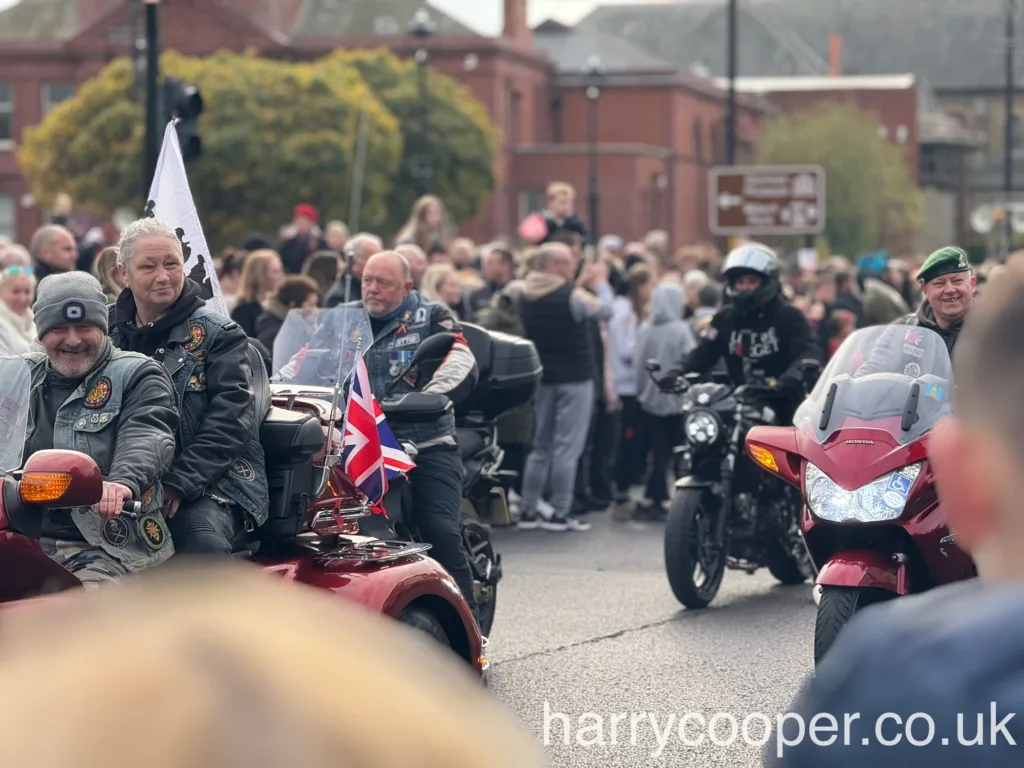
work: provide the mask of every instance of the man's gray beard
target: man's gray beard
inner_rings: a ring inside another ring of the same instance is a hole
[[[72,379],[84,377],[88,372],[92,370],[99,358],[99,349],[96,352],[87,357],[80,358],[81,362],[77,362],[72,366],[64,357],[65,353],[58,353],[50,358],[51,367],[61,376]]]

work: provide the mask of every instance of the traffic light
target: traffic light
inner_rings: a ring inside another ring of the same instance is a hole
[[[201,94],[197,87],[174,78],[169,77],[164,80],[163,87],[164,93],[165,121],[177,118],[176,127],[180,147],[184,161],[188,162],[200,157],[202,149],[197,120],[203,111],[203,102]]]

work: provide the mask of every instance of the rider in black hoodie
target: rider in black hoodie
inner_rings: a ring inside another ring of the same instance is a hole
[[[789,424],[803,394],[803,375],[799,364],[803,360],[821,360],[821,351],[802,312],[784,301],[781,294],[779,261],[772,250],[761,244],[749,243],[732,250],[724,262],[723,273],[728,285],[726,293],[729,303],[716,313],[699,346],[690,353],[682,366],[685,372],[707,373],[720,360],[724,360],[730,379],[737,385],[754,380],[775,380],[775,401],[780,424]]]

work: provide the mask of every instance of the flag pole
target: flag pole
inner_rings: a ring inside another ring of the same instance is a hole
[[[351,232],[354,234],[359,230],[360,216],[367,150],[370,112],[368,104],[364,102],[359,124],[351,199],[349,220],[348,224]]]

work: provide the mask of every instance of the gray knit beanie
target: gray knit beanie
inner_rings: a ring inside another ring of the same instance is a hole
[[[88,273],[76,271],[49,275],[39,282],[33,310],[38,337],[42,339],[50,330],[65,325],[90,325],[100,328],[104,334],[108,334],[108,316],[107,299],[98,280]]]

